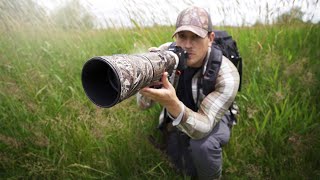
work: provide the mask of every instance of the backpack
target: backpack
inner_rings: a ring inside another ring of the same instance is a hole
[[[217,78],[219,70],[221,65],[222,55],[228,58],[235,66],[238,70],[240,77],[240,83],[238,91],[242,90],[241,89],[242,75],[242,59],[239,53],[236,42],[226,31],[214,31],[215,35],[214,41],[211,48],[210,58],[209,59],[204,76],[199,82],[198,87],[202,88],[203,90],[203,94],[206,95],[213,91],[214,91],[215,86],[215,82]]]
[[[225,31],[214,31],[215,35],[216,35],[214,41],[214,46],[219,47],[219,48],[222,52],[222,54],[230,60],[235,66],[238,70],[240,77],[240,83],[238,91],[241,91],[242,73],[242,58],[239,53],[236,41]]]

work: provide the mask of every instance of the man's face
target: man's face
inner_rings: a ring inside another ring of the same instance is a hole
[[[213,40],[214,35],[211,35],[214,33],[212,33],[204,38],[202,38],[199,36],[190,31],[183,31],[181,32],[180,32],[175,35],[176,41],[176,45],[181,47],[188,52],[189,57],[188,58],[187,65],[190,67],[195,67],[193,68],[201,67],[203,63],[203,61],[207,53],[208,49],[208,47],[210,47]]]

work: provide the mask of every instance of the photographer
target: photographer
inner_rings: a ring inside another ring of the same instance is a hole
[[[188,52],[187,68],[181,72],[177,88],[174,88],[168,79],[168,73],[164,73],[161,81],[162,87],[158,89],[149,87],[146,87],[140,90],[137,96],[139,106],[143,108],[148,108],[154,102],[160,103],[164,109],[160,116],[160,121],[163,128],[168,134],[166,152],[173,164],[180,170],[188,175],[197,177],[200,179],[217,179],[221,177],[222,167],[222,146],[228,142],[230,137],[230,132],[231,116],[228,110],[235,98],[239,87],[239,74],[236,67],[227,58],[223,56],[218,74],[213,91],[205,96],[198,82],[203,78],[210,56],[211,48],[215,35],[212,29],[212,25],[210,17],[207,11],[202,8],[192,6],[182,11],[178,16],[176,23],[176,30],[173,34],[176,45],[181,47]],[[166,43],[158,48],[162,50],[168,49],[171,43]]]

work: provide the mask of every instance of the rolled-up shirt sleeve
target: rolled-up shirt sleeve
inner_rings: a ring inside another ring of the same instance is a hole
[[[167,115],[173,120],[172,125],[174,126],[178,126],[176,125],[180,124],[181,121],[183,117],[185,109],[185,105],[181,102],[180,103],[181,109],[182,109],[178,116],[176,118],[172,117],[170,113],[167,112]]]
[[[231,105],[235,98],[238,90],[240,79],[239,74],[237,68],[233,65],[231,61],[223,57],[221,65],[216,82],[215,86],[215,90],[206,96],[201,103],[197,112],[195,112],[190,109],[185,107],[183,114],[183,120],[176,127],[189,136],[193,139],[200,139],[204,137],[210,133],[215,125],[220,121],[228,109]]]

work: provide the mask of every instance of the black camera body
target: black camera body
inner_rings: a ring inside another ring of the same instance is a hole
[[[170,46],[168,50],[173,52],[177,55],[179,59],[179,63],[177,69],[177,70],[181,71],[187,68],[187,63],[188,55],[187,51],[183,49],[179,46],[171,45],[173,46]]]

